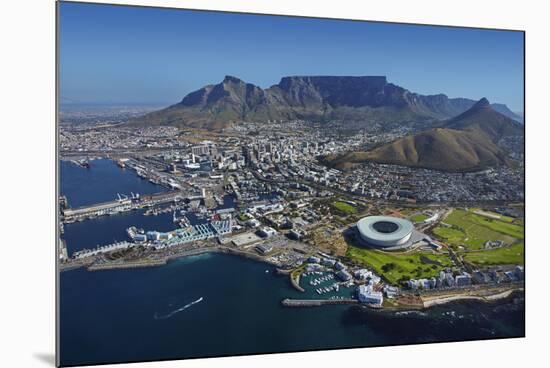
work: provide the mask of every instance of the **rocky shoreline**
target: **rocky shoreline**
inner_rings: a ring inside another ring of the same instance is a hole
[[[423,302],[423,308],[429,308],[434,306],[441,305],[456,301],[476,300],[477,301],[490,302],[508,298],[516,291],[523,291],[523,288],[516,288],[512,289],[506,290],[499,293],[485,296],[475,295],[463,295],[447,296],[440,298],[429,300]]]

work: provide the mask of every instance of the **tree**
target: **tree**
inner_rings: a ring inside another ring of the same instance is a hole
[[[382,266],[382,271],[385,272],[389,272],[391,270],[395,269],[396,266],[395,263],[391,262],[389,263],[387,263]]]

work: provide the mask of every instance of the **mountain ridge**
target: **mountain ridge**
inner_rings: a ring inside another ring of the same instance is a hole
[[[417,122],[445,119],[460,114],[472,106],[476,102],[465,98],[450,98],[443,94],[431,95],[420,95],[387,81],[387,76],[289,76],[281,78],[279,83],[265,89],[227,74],[222,82],[205,86],[188,94],[178,103],[168,107],[131,120],[129,125],[173,125],[181,127],[212,129],[222,129],[244,121],[292,120],[299,119],[323,121],[336,120],[362,122],[393,122],[398,123]]]
[[[324,157],[320,160],[330,166],[342,169],[348,169],[365,162],[373,162],[448,171],[472,171],[489,167],[510,165],[506,149],[500,146],[502,141],[514,137],[523,137],[523,126],[519,123],[494,110],[486,98],[482,98],[468,110],[451,119],[440,124],[440,127],[402,137],[368,151],[351,152],[341,155]]]

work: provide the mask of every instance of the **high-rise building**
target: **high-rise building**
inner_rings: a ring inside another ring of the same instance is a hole
[[[208,154],[210,151],[208,146],[206,145],[200,145],[198,146],[193,146],[191,149],[193,154],[199,156]]]

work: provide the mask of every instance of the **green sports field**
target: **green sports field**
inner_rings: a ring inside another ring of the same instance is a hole
[[[507,245],[511,245],[523,239],[524,226],[522,221],[512,221],[508,218],[494,219],[474,213],[472,209],[468,211],[460,209],[456,209],[443,220],[444,224],[441,224],[432,230],[435,235],[445,242],[451,245],[463,246],[468,250],[478,250],[483,249],[486,241],[491,240],[499,240]]]
[[[464,259],[465,261],[479,265],[492,265],[509,264],[524,265],[524,243],[520,242],[509,247],[505,247],[491,250],[470,252],[464,254]]]
[[[357,212],[357,208],[354,206],[348,203],[341,201],[336,201],[332,203],[333,208],[345,214],[353,214]]]
[[[397,285],[400,279],[423,278],[436,276],[441,269],[452,266],[452,262],[449,257],[445,254],[419,253],[421,252],[409,253],[393,253],[364,248],[353,246],[349,246],[346,256],[353,260],[363,264],[385,278],[389,282]]]

